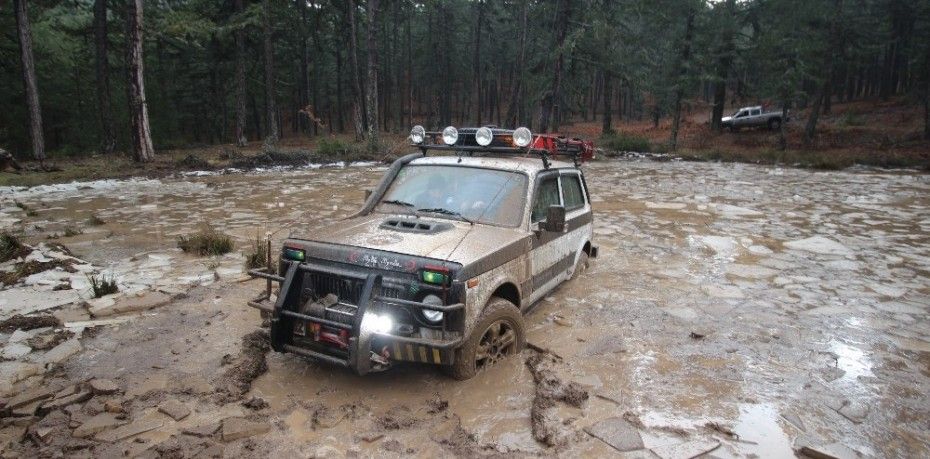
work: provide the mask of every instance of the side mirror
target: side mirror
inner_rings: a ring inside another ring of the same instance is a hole
[[[566,212],[564,206],[552,205],[547,209],[547,218],[543,228],[546,231],[564,233],[565,226]]]

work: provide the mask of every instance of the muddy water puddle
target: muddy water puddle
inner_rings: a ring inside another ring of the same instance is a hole
[[[820,172],[754,166],[692,163],[606,162],[584,166],[596,210],[595,237],[601,251],[588,273],[542,300],[527,317],[528,340],[561,356],[559,377],[582,384],[592,396],[580,409],[559,406],[557,415],[576,432],[608,418],[625,415],[640,420],[643,444],[657,451],[676,444],[718,444],[711,454],[724,457],[781,457],[802,446],[841,443],[868,455],[929,455],[930,426],[910,419],[926,419],[930,390],[928,318],[930,292],[930,178],[923,175],[864,171]],[[363,201],[363,188],[374,185],[384,168],[361,167],[110,182],[3,191],[0,224],[24,229],[28,240],[39,241],[55,235],[78,255],[133,280],[179,284],[213,283],[219,266],[226,269],[220,283],[241,276],[242,252],[255,235],[349,214]],[[253,383],[252,393],[266,399],[285,427],[267,440],[293,437],[310,446],[299,453],[356,450],[367,456],[397,451],[425,456],[448,453],[435,439],[447,434],[453,418],[478,441],[499,451],[598,456],[605,451],[602,442],[582,433],[567,449],[553,451],[532,439],[529,415],[534,392],[533,380],[520,356],[467,382],[453,382],[431,367],[405,366],[363,378],[287,355],[270,354],[268,372]],[[206,223],[233,236],[240,250],[224,259],[194,259],[174,249],[177,236],[191,233]],[[313,420],[321,416],[317,402],[332,410],[351,405],[354,414],[333,424]],[[406,416],[413,422],[388,431],[378,422]],[[381,440],[345,440],[368,432],[385,433]],[[14,199],[34,210],[33,216],[12,205]],[[67,227],[80,227],[84,234],[63,236]],[[435,413],[434,400],[448,402],[446,409]],[[222,298],[223,303],[244,304],[245,298]],[[95,226],[87,223],[92,214],[105,223]]]

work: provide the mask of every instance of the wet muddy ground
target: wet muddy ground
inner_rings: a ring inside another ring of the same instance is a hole
[[[432,367],[411,365],[364,377],[288,355],[263,352],[253,333],[261,329],[257,312],[244,305],[264,284],[243,279],[241,251],[215,259],[187,256],[175,248],[175,239],[207,223],[234,236],[242,251],[257,234],[348,214],[362,202],[364,188],[375,184],[383,168],[371,165],[79,184],[3,190],[0,194],[0,227],[24,231],[27,244],[62,242],[79,260],[73,273],[61,270],[37,274],[16,287],[0,289],[0,320],[17,312],[54,314],[73,335],[49,350],[36,347],[21,356],[14,330],[0,330],[5,356],[0,368],[7,404],[24,391],[46,386],[93,396],[61,407],[62,394],[44,396],[33,419],[4,413],[1,435],[8,451],[29,455],[167,455],[434,456],[525,455],[660,457],[785,457],[803,449],[851,456],[925,456],[930,454],[930,321],[930,176],[866,171],[819,172],[748,165],[636,161],[595,163],[584,166],[596,209],[595,232],[601,255],[584,276],[549,295],[526,318],[529,342],[551,352],[542,355],[530,350],[465,382],[454,382]],[[114,275],[123,291],[113,303],[87,299],[87,272]],[[61,361],[45,355],[72,341],[79,344]],[[94,390],[101,379],[115,384],[115,392]],[[170,414],[178,405],[190,412],[177,420]]]

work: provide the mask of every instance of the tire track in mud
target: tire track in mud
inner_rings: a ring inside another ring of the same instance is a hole
[[[217,389],[219,403],[227,403],[241,399],[250,390],[253,381],[268,371],[266,355],[271,350],[269,335],[265,330],[257,330],[243,336],[240,354],[235,360],[232,367],[225,371]]]
[[[554,371],[553,366],[561,362],[561,358],[549,352],[540,352],[536,351],[526,359],[525,363],[531,372],[536,387],[531,409],[531,423],[533,436],[539,442],[549,447],[561,448],[581,438],[581,431],[571,428],[572,419],[560,419],[556,412],[560,402],[575,408],[581,408],[589,396],[588,391],[576,382],[565,382]]]

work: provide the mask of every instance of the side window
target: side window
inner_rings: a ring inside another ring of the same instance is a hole
[[[564,202],[564,205],[567,211],[573,210],[585,206],[585,201],[579,176],[572,174],[570,175],[564,175],[561,177]]]
[[[757,116],[761,114],[761,110],[757,109],[753,110],[752,111],[752,116]]]
[[[549,206],[554,205],[560,205],[558,181],[557,176],[551,176],[543,178],[536,192],[531,219],[532,223],[544,221],[546,218]]]

